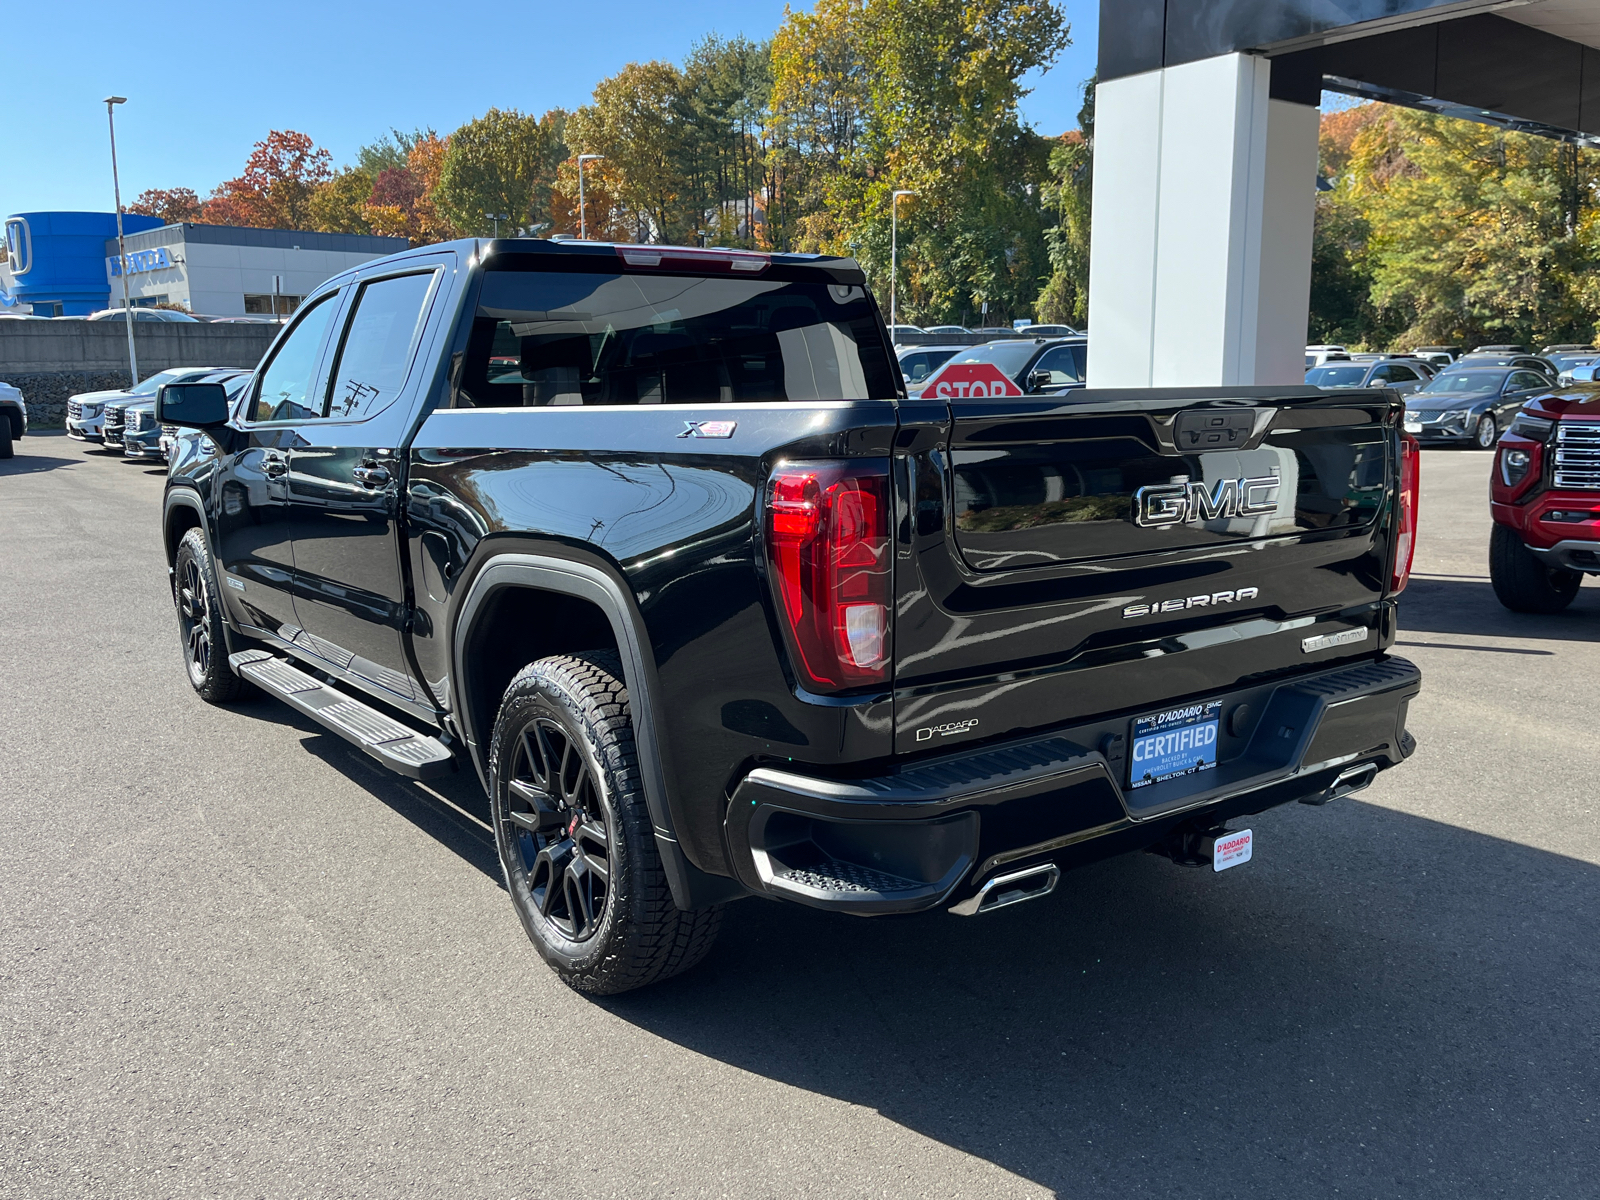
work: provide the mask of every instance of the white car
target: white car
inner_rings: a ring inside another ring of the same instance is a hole
[[[198,319],[189,314],[175,310],[144,307],[134,307],[133,312],[134,322],[198,323]],[[123,308],[114,308],[97,311],[83,318],[90,321],[125,320]]]
[[[130,389],[118,389],[81,393],[69,397],[67,404],[66,431],[69,437],[81,441],[102,442],[106,405],[152,399],[161,385],[186,379],[218,370],[215,366],[167,370],[151,376]],[[121,449],[120,441],[115,448]]]
[[[13,441],[26,433],[28,426],[28,416],[26,402],[20,390],[12,385],[0,381],[0,459],[10,458],[13,454]]]
[[[1344,346],[1338,345],[1310,345],[1305,348],[1305,369],[1308,371],[1321,366],[1330,361],[1344,361],[1349,360],[1350,356]]]

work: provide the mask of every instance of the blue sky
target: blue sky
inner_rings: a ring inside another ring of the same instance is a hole
[[[241,170],[253,143],[273,128],[305,131],[341,163],[389,128],[433,127],[444,133],[495,105],[540,113],[551,106],[577,107],[587,100],[594,83],[630,61],[663,58],[676,61],[706,32],[766,37],[782,22],[783,0],[703,0],[693,6],[636,0],[591,0],[583,4],[385,3],[304,2],[183,4],[50,0],[6,5],[5,106],[9,118],[0,134],[0,212],[112,209],[105,95],[124,95],[130,102],[117,110],[119,163],[125,204],[147,187],[187,186],[202,194]],[[1023,115],[1044,133],[1075,127],[1082,82],[1094,71],[1098,0],[1065,0],[1075,43],[1026,100]]]

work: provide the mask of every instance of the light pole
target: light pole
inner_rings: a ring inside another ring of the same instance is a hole
[[[891,333],[897,322],[896,292],[897,276],[897,224],[898,202],[901,197],[917,195],[913,190],[897,190],[892,193],[891,201],[892,217],[891,264],[891,317],[890,321]]]
[[[486,213],[485,211],[484,216],[494,222],[494,237],[498,239],[498,221],[509,218],[507,214]]]
[[[583,168],[586,161],[601,160],[604,156],[596,154],[581,154],[577,157],[580,188],[580,239],[586,240],[586,211]]]
[[[104,101],[107,107],[112,161],[118,247],[118,273],[122,281],[126,327],[132,380],[130,387],[140,383],[137,367],[132,315],[127,278],[127,260],[125,249],[122,212],[115,143],[114,120],[114,106],[126,103],[126,98],[118,96],[107,96]]]

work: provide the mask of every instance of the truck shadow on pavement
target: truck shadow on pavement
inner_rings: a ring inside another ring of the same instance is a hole
[[[425,784],[408,780],[372,762],[359,750],[306,717],[273,699],[259,698],[241,704],[237,711],[252,718],[295,728],[306,735],[300,747],[356,783],[378,801],[503,887],[503,879],[491,827],[488,801],[474,773],[467,769]]]
[[[1600,1151],[1593,1124],[1600,1081],[1594,999],[1600,872],[1592,865],[1353,800],[1315,811],[1294,806],[1256,818],[1257,860],[1227,874],[1185,870],[1147,855],[1126,857],[1065,875],[1055,896],[971,920],[942,914],[870,921],[750,900],[731,905],[722,939],[702,967],[666,985],[600,1002],[613,1013],[664,1039],[761,1077],[874,1110],[912,1132],[987,1161],[1065,1196],[1591,1195]]]
[[[1452,634],[1504,638],[1600,642],[1600,587],[1583,586],[1567,610],[1550,616],[1510,612],[1498,603],[1490,581],[1419,579],[1414,577],[1400,600],[1399,637],[1403,640],[1414,634]]]
[[[869,921],[749,898],[728,906],[723,934],[704,964],[676,980],[623,996],[588,1001],[654,1036],[761,1078],[874,1111],[913,1134],[975,1157],[1064,1196],[1490,1195],[1590,1196],[1600,1153],[1593,1122],[1600,1093],[1600,1030],[1593,1016],[1600,971],[1600,867],[1352,799],[1315,810],[1292,805],[1254,818],[1258,849],[1251,864],[1225,874],[1186,870],[1148,855],[1127,856],[1066,874],[1053,897],[973,919],[937,913]],[[470,772],[425,785],[397,778],[292,710],[259,700],[249,714],[303,730],[302,746],[499,884],[486,800]]]
[[[0,477],[12,475],[34,474],[65,467],[77,465],[82,460],[64,458],[43,454],[25,454],[20,443],[16,447],[14,457],[8,460],[0,460]]]

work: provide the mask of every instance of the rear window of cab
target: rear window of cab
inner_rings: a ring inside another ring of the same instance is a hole
[[[875,307],[861,285],[828,281],[650,274],[486,270],[458,385],[458,404],[479,408],[896,399],[899,372],[888,354]]]

